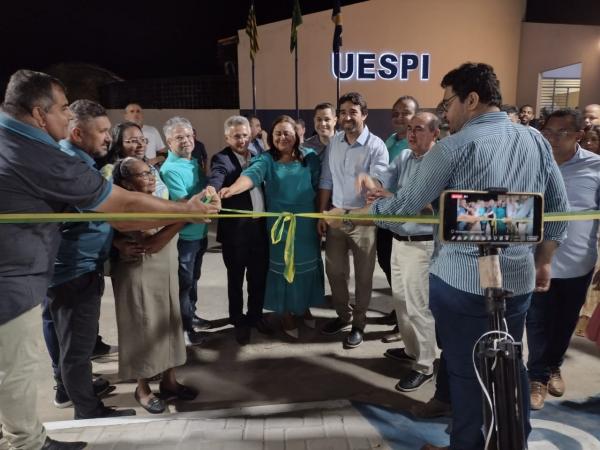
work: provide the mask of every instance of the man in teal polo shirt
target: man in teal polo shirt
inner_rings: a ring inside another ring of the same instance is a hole
[[[191,156],[194,149],[194,136],[193,127],[189,120],[182,117],[173,117],[166,122],[163,129],[167,141],[168,151],[167,159],[160,169],[160,175],[169,190],[171,200],[187,199],[200,192],[208,184],[204,171],[200,169],[197,159]],[[207,226],[203,224],[188,224],[180,231],[178,243],[179,261],[179,297],[183,324],[187,344],[199,343],[199,336],[197,330],[210,328],[210,322],[195,315],[197,296],[197,284],[200,277],[203,256],[207,248]]]

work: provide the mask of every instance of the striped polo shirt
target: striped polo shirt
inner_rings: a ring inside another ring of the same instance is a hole
[[[378,199],[371,207],[372,214],[416,215],[427,205],[438,199],[442,190],[485,190],[491,187],[502,187],[514,192],[542,192],[545,199],[544,212],[568,211],[568,205],[565,186],[548,142],[541,135],[521,125],[512,123],[504,112],[491,112],[477,116],[466,122],[460,131],[441,140],[427,154],[411,174],[410,178],[393,197]],[[441,244],[437,257],[432,262],[430,272],[455,288],[472,294],[483,295],[483,290],[480,286],[478,266],[478,248],[473,244]],[[534,247],[517,245],[502,250],[500,260],[504,287],[519,295],[531,292],[535,285]],[[544,239],[562,242],[567,226],[566,222],[548,222],[544,228]]]

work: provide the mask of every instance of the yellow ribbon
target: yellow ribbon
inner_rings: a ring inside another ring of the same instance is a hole
[[[282,241],[286,223],[289,223],[284,250],[284,277],[289,283],[293,282],[295,274],[294,255],[294,241],[296,229],[296,221],[297,217],[304,218],[338,220],[375,221],[434,224],[439,224],[439,216],[420,216],[370,215],[366,214],[334,215],[319,213],[296,213],[284,212],[280,213],[264,212],[259,213],[250,211],[227,209],[222,209],[220,214],[172,213],[146,213],[142,212],[120,213],[31,213],[0,214],[0,224],[11,223],[32,223],[105,221],[109,222],[124,221],[157,220],[171,220],[192,221],[206,219],[246,218],[277,217],[271,229],[271,240],[274,245]],[[544,214],[544,222],[600,220],[600,211],[596,210],[584,210],[586,211],[550,213]]]
[[[271,240],[273,244],[278,244],[282,239],[285,228],[285,224],[289,222],[284,251],[284,278],[291,284],[294,280],[295,273],[294,254],[295,252],[294,245],[296,226],[296,215],[288,212],[282,212],[276,220],[271,229]]]

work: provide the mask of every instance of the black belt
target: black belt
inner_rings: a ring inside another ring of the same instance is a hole
[[[433,239],[433,235],[421,235],[407,236],[399,235],[393,232],[393,236],[396,240],[404,242],[428,241],[432,241]]]

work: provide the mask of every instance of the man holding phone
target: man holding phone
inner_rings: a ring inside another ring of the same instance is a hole
[[[545,212],[567,211],[567,198],[564,184],[548,143],[541,134],[511,122],[500,108],[502,101],[498,80],[491,66],[481,63],[466,63],[444,75],[441,85],[445,92],[441,105],[452,135],[438,142],[425,156],[406,184],[393,197],[376,200],[367,212],[374,214],[416,215],[427,205],[435,201],[443,190],[485,190],[493,186],[501,186],[511,192],[542,192],[545,197]],[[489,329],[483,289],[480,285],[478,265],[478,248],[474,245],[449,244],[442,245],[430,268],[430,305],[448,368],[453,417],[449,448],[465,450],[484,448],[482,394],[475,375],[471,353],[476,340]],[[566,222],[550,222],[544,228],[544,242],[538,245],[534,254],[528,246],[510,246],[499,257],[505,288],[514,291],[514,297],[507,304],[506,319],[508,331],[517,342],[522,339],[526,312],[534,289],[542,291],[550,288],[551,262],[555,249],[564,238]],[[522,406],[526,420],[525,429],[526,436],[530,433],[528,392],[524,392]],[[525,370],[521,367],[523,385],[527,386]],[[423,449],[430,450],[438,448],[428,443]],[[354,209],[350,214],[366,212]]]

